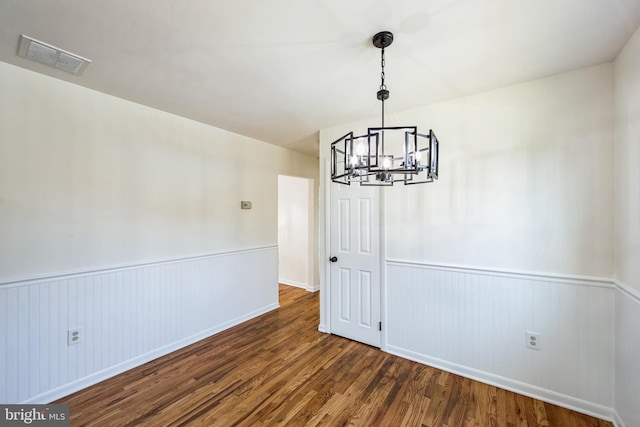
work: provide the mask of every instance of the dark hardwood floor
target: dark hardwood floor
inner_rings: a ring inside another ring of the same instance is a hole
[[[409,426],[612,426],[604,421],[384,353],[376,348],[317,331],[319,307],[318,294],[280,285],[281,308],[57,401],[70,405],[71,425],[121,426],[132,425],[156,426],[179,425],[230,426],[316,425]]]

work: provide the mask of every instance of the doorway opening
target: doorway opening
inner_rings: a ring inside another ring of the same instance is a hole
[[[319,285],[315,279],[315,250],[314,227],[315,222],[314,211],[314,183],[313,179],[289,176],[278,175],[278,249],[279,266],[278,271],[279,283],[303,288],[310,292],[319,291]]]

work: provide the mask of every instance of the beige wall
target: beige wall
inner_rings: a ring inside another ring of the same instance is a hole
[[[416,125],[425,132],[433,128],[440,141],[440,179],[433,184],[385,188],[385,217],[387,258],[391,259],[548,273],[612,277],[614,269],[613,230],[613,69],[611,64],[606,64],[390,115],[387,125]],[[377,125],[379,117],[368,121],[349,124],[321,131],[321,158],[328,158],[330,142],[352,129],[363,133],[367,126]]]
[[[640,292],[640,76],[640,30],[638,30],[615,61],[615,92],[616,140],[615,150],[616,194],[616,270],[618,279]]]
[[[640,351],[640,274],[640,28],[629,41],[615,62],[615,164],[616,198],[615,208],[616,278],[621,291],[618,295],[616,307],[616,409],[621,420],[620,425],[633,426],[640,425],[640,408],[638,404],[640,393],[640,371],[638,363]]]
[[[0,282],[32,277],[271,245],[277,245],[277,201],[278,173],[318,179],[317,159],[193,121],[5,64],[0,62],[0,272]],[[240,200],[253,201],[253,210],[240,210]]]

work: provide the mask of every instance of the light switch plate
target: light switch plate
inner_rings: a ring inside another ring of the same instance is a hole
[[[252,207],[252,203],[249,201],[241,201],[241,209],[251,209]]]

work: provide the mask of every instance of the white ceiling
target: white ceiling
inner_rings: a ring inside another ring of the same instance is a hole
[[[386,77],[391,96],[386,106],[393,112],[613,60],[640,24],[640,0],[241,0],[0,0],[0,60],[74,83],[281,146],[317,156],[317,130],[377,115],[380,107],[375,95],[379,85],[379,50],[371,46],[371,36],[381,30],[391,30],[396,38],[387,51]],[[93,60],[80,78],[24,59],[16,54],[21,33]]]

